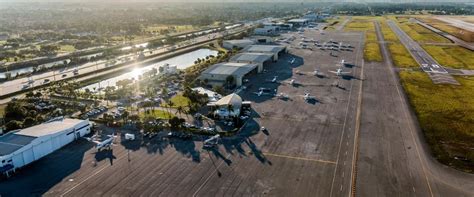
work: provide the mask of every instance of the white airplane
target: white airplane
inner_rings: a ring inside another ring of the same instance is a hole
[[[310,93],[306,92],[305,92],[303,96],[304,100],[307,102],[313,100],[317,99],[315,97],[310,95]]]
[[[267,82],[276,83],[278,82],[277,79],[278,76],[274,76],[271,80],[267,80]]]
[[[273,95],[269,92],[272,90],[264,88],[260,88],[258,92],[253,92],[253,94],[255,94],[260,97],[260,96],[265,95]]]
[[[95,143],[97,151],[100,151],[101,149],[108,148],[110,149],[112,147],[114,139],[116,138],[115,134],[111,135],[106,135],[110,138],[108,138],[103,141],[98,141],[93,139],[97,136],[93,136],[92,138],[86,138],[87,140]]]
[[[293,64],[295,62],[295,58],[293,58],[290,62],[290,64]]]
[[[280,99],[289,99],[289,95],[288,94],[280,93],[275,96],[278,97]]]
[[[345,74],[349,74],[351,72],[342,72],[342,70],[343,69],[339,68],[335,71],[330,71],[328,72],[334,73],[338,76],[341,76]]]
[[[340,63],[343,67],[344,66],[346,62],[345,61],[343,58]]]
[[[317,69],[316,68],[313,72],[313,75],[316,76],[321,76],[324,74],[321,72]]]
[[[217,134],[208,139],[204,141],[204,148],[210,148],[216,146],[218,143],[219,138],[220,140],[220,136],[221,135]]]

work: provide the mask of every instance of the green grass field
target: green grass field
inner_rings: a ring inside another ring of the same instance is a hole
[[[391,43],[387,45],[392,56],[393,62],[397,67],[401,67],[405,68],[412,67],[418,67],[418,65],[411,55],[402,44],[398,43]]]
[[[185,97],[180,94],[179,94],[175,96],[170,99],[173,103],[173,106],[171,107],[176,108],[180,106],[183,107],[187,107],[191,101],[186,97]],[[162,105],[165,107],[168,107],[168,105],[166,104]]]
[[[401,71],[400,76],[403,86],[410,99],[410,102],[416,112],[419,122],[436,158],[441,162],[469,172],[474,172],[474,151],[470,148],[474,147],[474,77],[455,77],[462,84],[461,86],[445,85],[435,85],[425,73],[417,71]],[[465,157],[471,160],[470,164],[465,162],[453,159],[454,156],[458,156]]]
[[[60,48],[59,52],[74,52],[76,50],[74,46],[70,45],[61,45]]]
[[[467,49],[457,46],[440,46],[426,45],[421,46],[434,58],[435,58],[437,62],[444,66],[452,68],[474,69],[474,52],[470,51]]]
[[[366,17],[362,18],[360,17],[356,17],[347,24],[346,25],[344,30],[347,31],[364,31],[366,35],[365,42],[364,55],[364,59],[367,61],[382,61],[383,59],[378,44],[378,40],[375,32],[375,28],[373,20],[377,19],[374,17]]]
[[[151,110],[150,113],[141,112],[139,113],[139,117],[141,120],[154,119],[168,119],[174,117],[174,115],[168,112],[163,110],[155,109],[156,110]]]

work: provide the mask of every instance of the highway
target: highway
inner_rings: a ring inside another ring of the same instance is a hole
[[[109,68],[122,63],[130,62],[130,65],[135,65],[134,60],[137,60],[139,54],[130,54],[116,58],[116,62],[113,64],[108,64],[106,61],[90,62],[77,67],[59,70],[55,70],[31,76],[30,78],[25,77],[5,82],[0,85],[0,96],[17,92],[26,89],[46,84],[45,80],[49,80],[49,84],[54,81],[66,80],[74,77],[73,71],[77,69],[79,74],[82,75],[89,73],[93,74],[96,76],[105,68]],[[192,45],[217,39],[222,37],[226,34],[231,34],[242,31],[242,28],[230,29],[228,33],[219,32],[197,37],[190,40],[184,41],[172,46],[167,46],[158,48],[151,51],[144,51],[145,58],[156,55],[174,51],[179,48],[185,48]]]
[[[357,196],[474,196],[474,175],[460,172],[442,165],[435,160],[430,153],[429,148],[420,129],[415,115],[412,110],[398,78],[389,52],[377,21],[376,29],[384,61],[380,63],[376,62],[366,63],[363,93],[363,99],[359,154],[356,192]]]

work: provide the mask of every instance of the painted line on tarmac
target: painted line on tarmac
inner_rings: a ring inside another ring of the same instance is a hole
[[[285,155],[270,153],[262,153],[263,155],[268,156],[278,157],[283,158],[299,160],[310,161],[321,163],[336,164],[336,162],[334,161],[322,160],[318,159],[314,159],[301,157]]]

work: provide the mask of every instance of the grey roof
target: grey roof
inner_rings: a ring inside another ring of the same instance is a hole
[[[290,22],[297,23],[301,23],[310,21],[307,19],[300,18],[298,19],[292,19],[288,21],[288,22],[292,23]]]
[[[268,60],[272,60],[271,59],[273,55],[268,53],[241,53],[234,56],[230,59],[230,61],[237,62],[246,61],[244,62],[258,63],[262,63]]]
[[[255,69],[257,66],[256,64],[242,63],[226,62],[228,63],[224,63],[216,64],[212,66],[203,72],[203,74],[228,75],[242,76],[244,75]]]
[[[285,46],[277,45],[251,45],[246,48],[245,51],[250,52],[260,52],[264,53],[266,52],[273,53],[277,53],[285,49],[286,48]]]
[[[35,137],[20,135],[15,134],[17,133],[10,133],[0,137],[0,156],[2,156],[10,154],[28,144],[35,139],[37,138]]]
[[[233,44],[253,44],[254,42],[254,41],[247,39],[241,39],[239,40],[226,40],[223,42],[227,42]]]
[[[21,130],[16,133],[16,134],[34,137],[39,137],[56,133],[60,132],[73,127],[80,123],[84,121],[85,120],[74,119],[70,119],[66,118],[64,119],[58,120],[45,123],[27,128]]]

